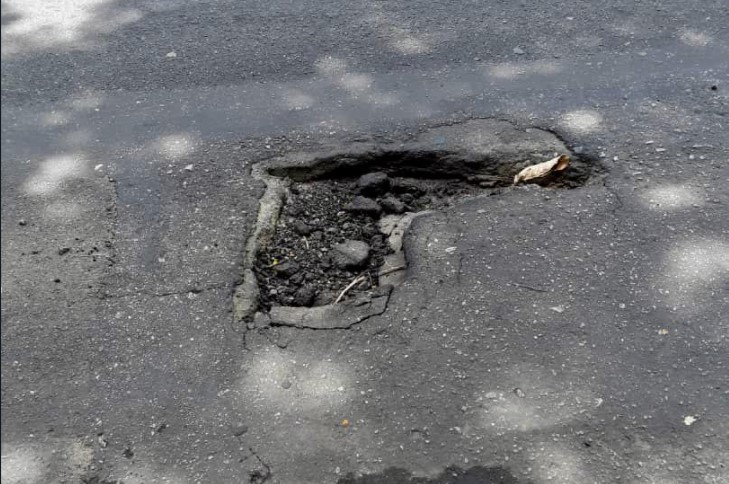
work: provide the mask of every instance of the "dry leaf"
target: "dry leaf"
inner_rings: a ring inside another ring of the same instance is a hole
[[[696,422],[698,420],[697,417],[693,416],[686,416],[683,421],[685,425],[689,426]]]
[[[349,427],[350,423],[350,421],[349,420],[345,418],[346,419],[342,419],[340,423],[341,427]]]
[[[669,333],[668,329],[662,328],[663,329],[659,329],[658,332],[659,335],[667,335]]]
[[[551,173],[564,170],[569,166],[570,158],[568,155],[561,155],[550,160],[527,167],[520,171],[514,178],[513,184],[517,184],[521,181],[527,181],[538,178],[544,177]]]

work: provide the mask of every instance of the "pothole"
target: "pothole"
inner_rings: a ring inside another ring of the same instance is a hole
[[[247,247],[245,278],[236,292],[234,307],[237,321],[247,321],[249,327],[282,325],[320,329],[345,328],[385,311],[391,290],[405,278],[408,260],[402,248],[402,239],[413,219],[431,211],[443,209],[464,198],[497,193],[511,186],[515,174],[525,167],[558,154],[569,154],[567,147],[553,134],[540,130],[522,130],[502,121],[479,120],[458,126],[437,128],[406,144],[379,146],[360,144],[337,153],[300,155],[277,160],[265,166],[257,166],[254,175],[266,182],[267,190],[261,202],[258,225]],[[573,161],[566,171],[536,180],[540,185],[552,188],[572,188],[585,184],[596,167],[583,157],[571,155]]]
[[[266,310],[273,306],[320,306],[354,298],[363,291],[369,291],[386,284],[394,283],[405,268],[406,262],[402,253],[402,237],[409,223],[416,214],[446,207],[456,199],[477,194],[483,191],[475,184],[457,179],[424,179],[386,175],[384,171],[366,173],[359,178],[330,179],[307,182],[292,182],[272,239],[258,254],[254,267],[260,290],[260,306]],[[355,284],[345,292],[349,284]]]

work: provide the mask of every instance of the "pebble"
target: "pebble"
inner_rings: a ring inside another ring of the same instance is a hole
[[[513,53],[518,55],[522,55],[526,53],[524,50],[519,47],[516,47],[513,49]]]
[[[387,196],[389,197],[384,198],[380,203],[383,209],[387,212],[397,214],[402,214],[405,210],[405,204],[401,201],[391,196]]]
[[[387,192],[391,185],[390,178],[383,172],[375,172],[362,175],[357,182],[357,186],[358,192],[364,195],[370,195],[375,196],[383,194]]]
[[[273,267],[278,276],[285,277],[291,277],[300,270],[300,265],[293,261],[287,261],[277,265]]]
[[[243,424],[238,424],[234,426],[231,428],[233,435],[237,437],[242,435],[248,432],[249,428],[247,425]]]
[[[20,219],[18,223],[21,226],[25,226],[27,225],[27,221],[24,219]]]
[[[303,235],[308,235],[312,233],[313,229],[313,228],[303,221],[297,220],[294,224],[294,229],[298,234]]]
[[[382,211],[381,206],[374,200],[361,196],[357,196],[348,204],[344,208],[346,211],[368,215],[375,216],[379,215]]]
[[[342,269],[346,269],[357,268],[363,266],[369,258],[370,252],[370,248],[368,244],[362,241],[352,240],[347,240],[344,242],[333,246],[331,254],[332,259],[336,266]]]

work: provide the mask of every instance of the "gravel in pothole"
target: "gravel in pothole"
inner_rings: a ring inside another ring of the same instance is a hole
[[[332,303],[344,288],[360,275],[365,280],[348,291],[345,299],[377,287],[377,274],[385,256],[391,252],[386,237],[379,231],[378,222],[384,215],[443,208],[454,199],[479,193],[480,188],[460,180],[424,179],[389,177],[382,173],[371,173],[354,180],[331,180],[292,184],[273,237],[268,246],[260,249],[254,269],[259,283],[261,306],[266,309],[276,305],[293,306],[317,306]]]

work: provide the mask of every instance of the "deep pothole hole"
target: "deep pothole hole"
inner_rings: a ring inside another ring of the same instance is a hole
[[[402,247],[402,237],[413,218],[424,212],[443,209],[464,198],[496,193],[512,184],[514,175],[531,163],[462,156],[436,152],[387,151],[354,155],[338,155],[319,159],[305,166],[277,166],[266,169],[267,175],[287,180],[288,186],[273,231],[266,244],[258,248],[253,267],[258,286],[258,308],[268,310],[275,306],[303,307],[322,306],[342,301],[362,302],[391,284],[400,282],[406,268],[406,259]],[[584,184],[589,178],[591,164],[586,160],[573,156],[569,169],[534,181],[543,186],[555,188],[573,188]]]

